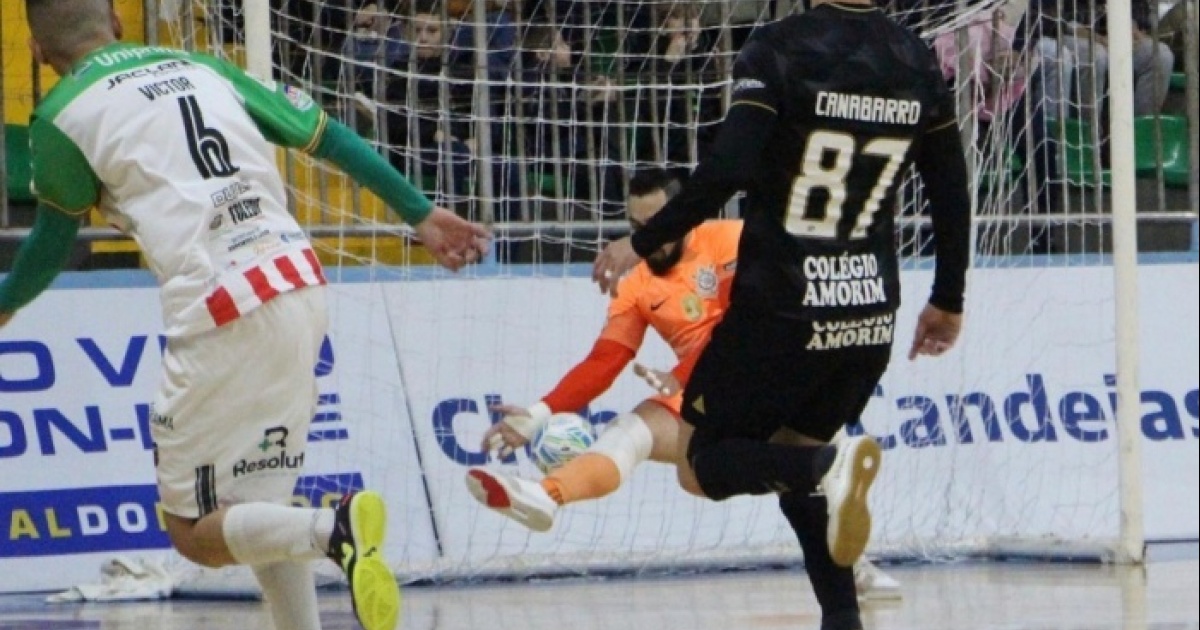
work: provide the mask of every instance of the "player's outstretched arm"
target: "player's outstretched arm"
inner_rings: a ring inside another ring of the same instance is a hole
[[[245,109],[266,139],[280,146],[299,149],[332,163],[358,183],[375,194],[407,223],[415,228],[418,236],[442,266],[455,270],[484,256],[490,236],[484,228],[461,219],[448,210],[437,208],[429,199],[352,130],[330,117],[304,92],[290,86],[254,78],[229,62],[201,54],[192,54],[190,59],[208,66],[226,79],[242,98]]]
[[[483,447],[488,453],[498,452],[500,457],[507,457],[514,450],[528,443],[552,414],[560,412],[576,411],[581,409],[609,388],[626,365],[633,359],[635,352],[623,344],[602,337],[595,344],[586,358],[567,372],[554,389],[537,403],[526,408],[509,405],[496,405],[492,410],[503,414],[501,421],[491,426],[483,437]]]
[[[0,328],[7,324],[17,310],[31,302],[46,289],[65,267],[79,229],[80,219],[43,204],[39,205],[34,226],[30,234],[22,243],[18,251],[12,270],[0,284]]]
[[[21,245],[11,272],[0,284],[0,326],[4,325],[18,309],[31,302],[46,289],[66,265],[83,217],[97,204],[100,196],[100,183],[90,164],[76,144],[50,120],[35,111],[30,124],[30,144],[33,188],[36,192],[38,201],[33,229]]]
[[[696,226],[708,219],[716,217],[729,199],[738,191],[744,189],[753,174],[776,118],[775,111],[756,105],[735,102],[724,121],[710,157],[700,164],[678,194],[631,237],[626,237],[610,243],[595,260],[593,266],[593,281],[599,283],[601,290],[615,295],[620,278],[641,260],[667,243],[680,239]]]
[[[336,121],[330,121],[326,126],[313,152],[314,156],[330,161],[358,183],[375,193],[406,222],[413,225],[419,239],[443,267],[456,271],[465,264],[477,261],[486,253],[490,236],[485,228],[462,219],[449,210],[435,206],[431,201],[348,127]]]
[[[610,243],[593,263],[593,279],[603,291],[615,294],[620,278],[640,260],[670,242],[676,241],[707,219],[716,217],[733,194],[745,189],[755,173],[777,119],[774,56],[770,49],[761,43],[750,43],[740,53],[734,68],[735,90],[732,102],[708,158],[701,162],[678,194],[634,235]]]
[[[455,272],[464,265],[480,260],[488,250],[490,235],[484,227],[467,221],[445,208],[435,207],[428,216],[414,227],[417,236],[421,243],[432,253],[439,264]]]
[[[926,134],[916,156],[916,166],[922,178],[927,196],[930,202],[936,252],[935,277],[929,302],[920,315],[909,355],[910,361],[920,355],[939,356],[954,345],[961,330],[967,267],[969,263],[970,234],[969,197],[965,159],[956,126],[952,119],[941,124]]]

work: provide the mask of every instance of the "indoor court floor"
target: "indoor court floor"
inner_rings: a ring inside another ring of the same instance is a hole
[[[1200,568],[1195,544],[1179,550],[1152,549],[1149,562],[1141,568],[1081,563],[969,562],[949,564],[913,564],[885,568],[904,585],[902,601],[865,603],[863,619],[867,630],[934,630],[938,629],[1023,630],[1200,630]],[[407,630],[693,630],[818,629],[817,605],[801,570],[750,572],[664,579],[577,579],[527,583],[448,587],[410,587],[406,589],[403,628]],[[265,609],[258,601],[175,601],[109,604],[43,604],[44,595],[0,596],[0,630],[192,630],[269,628]],[[345,590],[320,595],[324,630],[357,629]]]

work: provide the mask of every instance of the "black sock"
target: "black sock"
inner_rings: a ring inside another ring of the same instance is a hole
[[[744,438],[736,438],[716,441],[699,446],[691,455],[692,463],[698,481],[706,496],[714,500],[723,500],[736,495],[750,494],[754,495],[781,492],[812,493],[820,477],[832,461],[833,448],[825,446],[798,446],[768,443]]]
[[[834,563],[830,555],[826,538],[828,519],[826,497],[793,492],[780,495],[779,507],[796,533],[803,552],[806,570],[822,612],[821,630],[862,630],[853,572],[853,568],[841,567]]]

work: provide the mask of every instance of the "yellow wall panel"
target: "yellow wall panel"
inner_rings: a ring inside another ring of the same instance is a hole
[[[310,158],[297,156],[291,188],[298,218],[302,225],[346,226],[377,222],[394,223],[395,218],[372,193],[360,191],[356,217],[353,189],[345,176],[335,172],[320,176]],[[2,0],[0,4],[0,66],[3,72],[3,114],[6,123],[26,124],[39,93],[44,95],[58,79],[51,68],[38,67],[38,82],[34,81],[34,67],[28,45],[29,36],[23,0]],[[385,264],[428,264],[433,258],[420,246],[408,248],[401,238],[389,236],[368,236],[342,237],[334,236],[314,239],[320,257],[326,265],[354,265],[369,261]],[[124,26],[124,41],[145,42],[144,0],[114,0],[114,7]],[[92,249],[98,253],[136,251],[136,246],[131,240],[95,241]],[[160,23],[160,44],[178,45],[179,25]],[[195,24],[197,41],[205,41],[204,20],[199,18]],[[92,212],[91,225],[101,226],[105,224],[98,212]],[[230,48],[225,51],[237,62],[241,62],[241,51]]]
[[[32,57],[28,46],[29,34],[23,0],[3,0],[0,4],[0,65],[4,74],[4,89],[3,98],[5,123],[26,124],[35,103],[35,95],[37,90],[44,94],[58,79],[49,67],[40,68],[39,77],[40,85],[35,85]],[[114,0],[114,7],[124,26],[124,41],[144,42],[143,0]]]

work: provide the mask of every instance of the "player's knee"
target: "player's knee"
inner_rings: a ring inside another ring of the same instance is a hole
[[[168,534],[174,549],[184,558],[198,565],[208,568],[218,568],[222,565],[213,555],[206,553],[194,540],[191,536],[181,533],[174,533],[168,530]]]
[[[649,455],[650,460],[663,463],[675,463],[679,432],[679,420],[665,407],[653,401],[645,401],[634,408],[634,414],[640,418],[649,432],[652,440]]]
[[[706,496],[697,479],[693,471],[688,467],[677,467],[677,480],[679,485],[683,490],[692,495],[703,498]]]
[[[194,531],[194,522],[178,518],[171,517],[166,520],[166,526],[168,537],[174,549],[184,558],[198,565],[208,568],[220,568],[228,564],[216,550],[206,548],[199,540]]]
[[[227,563],[214,554],[209,553],[202,551],[195,547],[188,548],[185,552],[185,547],[176,546],[176,550],[186,559],[193,563],[206,568],[216,569],[228,566]]]
[[[697,494],[715,501],[723,501],[737,494],[733,489],[730,484],[726,482],[731,471],[728,465],[718,456],[702,451],[691,456],[691,465],[692,477],[696,483]],[[682,487],[683,483],[681,478],[680,482]]]

